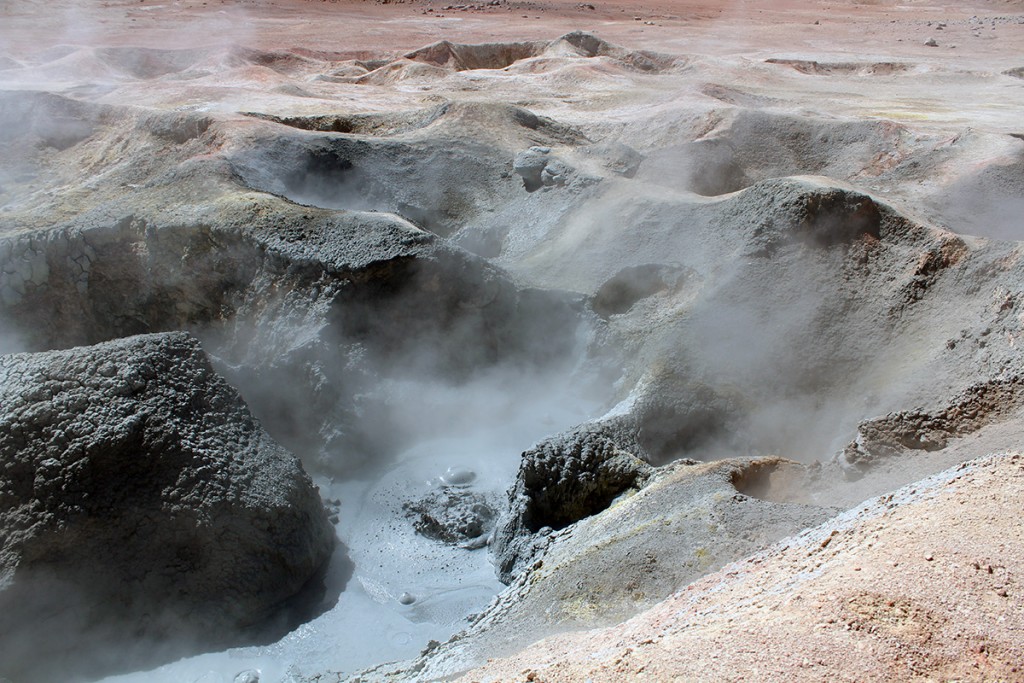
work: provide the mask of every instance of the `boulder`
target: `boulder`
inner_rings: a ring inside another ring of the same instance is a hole
[[[0,633],[0,673],[16,680],[51,680],[75,667],[79,674],[125,664],[126,652],[99,654],[112,642],[125,649],[144,641],[206,647],[232,642],[243,630],[258,627],[307,587],[331,555],[335,536],[315,487],[295,457],[268,437],[234,389],[215,373],[196,340],[184,332],[133,337],[69,350],[0,356]]]
[[[592,423],[551,438],[523,453],[516,481],[509,492],[508,505],[497,526],[492,545],[496,565],[500,579],[507,584],[527,567],[535,555],[545,544],[545,537],[551,533],[605,509],[620,495],[639,489],[654,470],[640,458],[622,449],[612,428]]]
[[[552,158],[550,147],[534,146],[526,150],[518,153],[513,162],[513,169],[516,174],[523,178],[524,186],[528,192],[532,192],[542,187],[544,170]]]

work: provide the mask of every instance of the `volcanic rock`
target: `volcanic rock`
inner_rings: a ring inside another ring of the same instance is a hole
[[[117,641],[127,665],[133,642],[165,640],[210,646],[232,641],[241,630],[261,624],[309,584],[330,557],[335,537],[316,490],[296,459],[267,436],[239,396],[214,372],[195,339],[181,332],[127,338],[90,347],[0,357],[0,573],[0,629],[6,634],[0,646],[0,672],[18,680],[47,678],[72,665],[82,671],[118,664],[102,649]]]
[[[531,562],[544,538],[536,536],[539,532],[557,530],[605,509],[619,496],[642,487],[652,470],[644,461],[619,447],[610,429],[587,425],[549,439],[523,454],[517,478],[509,493],[508,506],[499,523],[492,546],[499,577],[507,584]]]

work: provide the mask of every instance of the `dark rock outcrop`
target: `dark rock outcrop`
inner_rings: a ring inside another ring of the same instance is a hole
[[[543,547],[545,535],[606,509],[615,498],[631,490],[640,488],[653,471],[652,467],[631,453],[623,450],[611,429],[598,425],[584,425],[569,432],[551,438],[523,454],[517,478],[509,494],[509,506],[499,521],[492,544],[499,579],[507,583],[527,567],[539,548]]]
[[[66,679],[68,666],[87,676],[91,667],[124,666],[125,649],[101,662],[105,646],[116,642],[121,649],[141,641],[209,646],[232,641],[242,630],[260,625],[305,588],[325,564],[334,546],[334,534],[316,490],[295,457],[271,440],[234,390],[214,372],[196,340],[183,332],[134,337],[72,350],[0,356],[0,633],[0,674],[23,680]]]

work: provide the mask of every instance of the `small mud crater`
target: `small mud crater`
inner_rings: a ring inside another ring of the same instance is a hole
[[[739,493],[762,500],[779,503],[804,502],[807,497],[806,487],[808,474],[806,467],[798,463],[778,458],[763,458],[752,461],[745,465],[734,470],[731,476],[731,483]]]
[[[431,124],[447,113],[450,105],[446,104],[429,109],[416,111],[384,114],[321,115],[315,116],[283,116],[254,112],[243,112],[247,116],[274,122],[300,130],[374,136],[382,136],[397,135],[420,129]]]
[[[603,318],[628,312],[637,302],[653,296],[675,294],[683,287],[690,273],[686,269],[658,264],[647,264],[624,268],[602,285],[595,295],[591,304],[595,312]]]
[[[462,488],[445,486],[441,490],[432,492],[419,500],[403,504],[403,509],[410,518],[416,531],[426,537],[449,544],[470,548],[483,547],[487,542],[487,538],[494,527],[497,514],[494,504],[485,496]]]

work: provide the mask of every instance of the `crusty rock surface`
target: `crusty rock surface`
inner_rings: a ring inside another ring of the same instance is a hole
[[[41,680],[71,666],[86,672],[93,663],[90,652],[64,650],[73,639],[85,650],[121,640],[126,661],[134,639],[165,640],[186,639],[203,647],[231,641],[239,630],[262,623],[309,582],[326,563],[334,546],[334,532],[314,486],[295,457],[269,438],[233,389],[214,372],[196,340],[184,332],[133,337],[65,351],[0,356],[0,633],[0,674],[19,680]]]
[[[495,531],[492,547],[496,567],[501,581],[508,583],[533,561],[533,557],[546,542],[546,535],[605,509],[618,497],[641,488],[653,473],[653,468],[618,444],[611,429],[598,425],[584,425],[569,432],[548,439],[522,454],[517,477],[509,492],[507,506]]]
[[[879,459],[915,450],[936,451],[945,449],[951,439],[973,433],[985,426],[1019,412],[1022,404],[1021,377],[1014,375],[973,385],[953,399],[949,406],[934,413],[917,410],[900,411],[862,422],[859,426],[856,438],[835,459],[854,477],[868,469]]]

